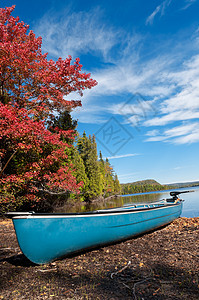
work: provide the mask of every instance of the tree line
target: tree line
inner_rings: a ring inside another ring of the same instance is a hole
[[[73,166],[73,174],[76,179],[77,183],[81,185],[79,194],[69,193],[68,198],[80,201],[85,201],[89,202],[93,200],[109,197],[110,195],[119,194],[120,192],[120,184],[117,175],[114,170],[109,161],[108,158],[103,158],[101,151],[100,151],[98,156],[96,140],[94,134],[87,136],[85,131],[81,137],[76,128],[77,126],[77,121],[72,119],[71,114],[66,110],[53,120],[49,130],[53,131],[57,127],[62,130],[66,130],[73,129],[74,139],[70,139],[62,137],[63,141],[67,141],[71,145],[67,149],[67,159],[69,163]]]

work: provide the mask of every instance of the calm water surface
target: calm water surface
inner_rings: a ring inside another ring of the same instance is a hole
[[[183,210],[181,216],[184,217],[191,217],[189,218],[195,217],[199,217],[199,187],[193,187],[189,188],[185,188],[177,189],[177,191],[188,191],[186,190],[192,191],[191,193],[187,193],[183,194],[180,195],[180,198],[185,200],[183,203]],[[165,198],[170,198],[170,191],[153,192],[144,194],[140,194],[128,195],[127,198],[131,201],[128,202],[134,202],[134,199],[136,200],[135,202],[149,202],[158,201]],[[126,198],[126,196],[121,196],[125,198]]]
[[[89,205],[80,205],[75,207],[62,209],[62,210],[58,212],[75,212],[92,211],[97,209],[101,209],[114,207],[118,207],[122,206],[126,204],[132,203],[155,202],[161,200],[161,199],[170,198],[170,194],[169,194],[171,190],[168,191],[162,191],[145,193],[137,194],[125,195],[115,198],[110,201],[106,201]],[[183,210],[181,216],[184,217],[199,217],[199,187],[193,187],[189,188],[182,188],[177,190],[180,191],[186,191],[184,190],[195,191],[190,193],[185,194],[181,194],[180,198],[186,200],[183,204]]]

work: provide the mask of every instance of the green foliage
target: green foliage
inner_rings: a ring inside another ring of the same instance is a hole
[[[83,137],[79,137],[77,144],[77,148],[82,159],[84,163],[85,169],[86,174],[88,178],[88,184],[83,191],[85,199],[86,200],[94,199],[95,198],[101,194],[101,186],[99,185],[100,177],[99,162],[98,164],[97,148],[94,136],[92,138],[91,136],[87,137],[84,131]]]
[[[85,200],[91,200],[98,197],[106,197],[113,194],[120,192],[120,185],[117,177],[114,173],[112,167],[107,158],[104,162],[101,152],[100,152],[98,160],[97,147],[94,135],[87,137],[84,131],[83,137],[79,137],[77,143],[77,148],[80,155],[84,163],[85,169],[86,174],[88,179],[88,185],[83,189],[83,193]]]
[[[114,177],[114,190],[117,194],[118,193],[121,191],[121,188],[119,180],[117,174],[115,174]]]

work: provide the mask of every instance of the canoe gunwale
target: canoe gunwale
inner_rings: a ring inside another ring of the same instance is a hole
[[[9,218],[15,219],[28,218],[35,218],[39,217],[40,218],[44,217],[48,218],[53,217],[76,217],[97,216],[111,214],[123,214],[130,213],[145,212],[158,209],[162,209],[174,206],[177,206],[181,204],[184,200],[179,199],[177,202],[171,203],[172,202],[160,203],[157,207],[157,203],[143,203],[143,207],[144,205],[147,207],[138,208],[132,204],[132,208],[122,207],[111,208],[86,212],[74,213],[45,213],[25,212],[10,212],[5,215]],[[150,207],[148,206],[153,205]]]

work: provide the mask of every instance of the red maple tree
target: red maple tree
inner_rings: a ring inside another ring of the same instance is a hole
[[[70,56],[64,60],[60,57],[56,62],[47,59],[47,53],[43,54],[41,49],[42,41],[41,37],[36,38],[35,35],[24,22],[20,22],[18,17],[10,16],[15,6],[4,9],[0,8],[0,140],[1,144],[0,151],[0,157],[1,161],[0,166],[0,203],[8,203],[21,202],[29,200],[34,201],[41,199],[41,194],[61,194],[67,192],[77,192],[82,183],[77,183],[75,178],[72,174],[72,166],[67,161],[66,148],[70,146],[60,138],[64,135],[72,138],[72,130],[65,131],[60,129],[53,133],[46,129],[46,123],[55,112],[68,111],[77,106],[81,106],[81,101],[66,100],[66,97],[72,92],[77,92],[82,95],[83,90],[94,86],[98,83],[89,76],[91,75],[81,72],[82,66],[79,62],[78,57],[73,64]]]

